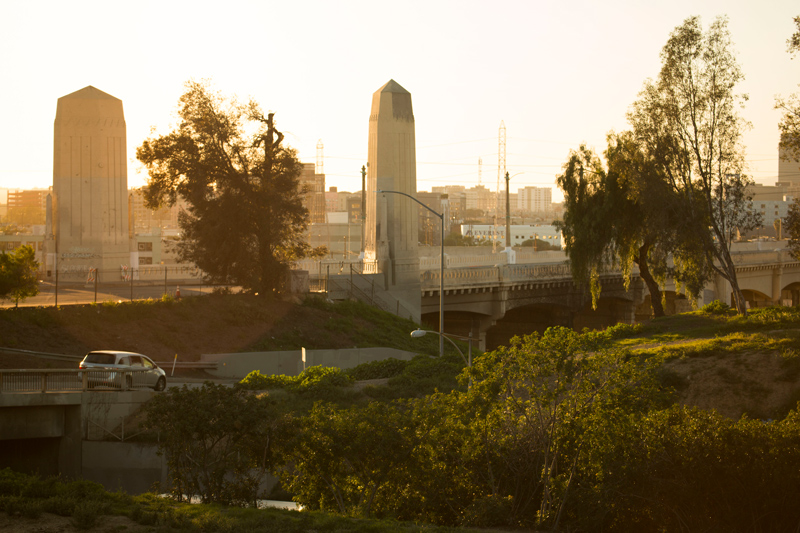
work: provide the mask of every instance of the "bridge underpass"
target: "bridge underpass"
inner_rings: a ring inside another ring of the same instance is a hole
[[[445,291],[444,310],[444,332],[467,337],[472,336],[481,350],[491,350],[503,345],[508,345],[511,337],[546,331],[547,327],[558,326],[570,327],[579,331],[584,328],[601,329],[620,322],[633,323],[646,291],[642,282],[636,277],[626,289],[623,279],[619,274],[601,277],[601,297],[598,301],[597,309],[592,309],[591,298],[588,288],[577,285],[570,279],[510,281],[493,287],[469,288]],[[432,329],[438,329],[439,307],[438,291],[422,291],[422,323]]]

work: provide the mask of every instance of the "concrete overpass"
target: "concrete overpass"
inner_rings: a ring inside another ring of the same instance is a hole
[[[63,392],[42,374],[59,373],[53,370],[45,371],[19,371],[42,382],[51,382],[47,388],[38,387],[30,392],[20,392],[20,387],[12,386],[19,376],[5,370],[0,378],[0,469],[7,467],[17,471],[45,476],[60,475],[70,478],[87,479],[101,483],[111,490],[122,489],[130,493],[140,493],[149,490],[154,482],[166,483],[166,461],[157,454],[156,444],[129,441],[139,431],[135,423],[137,411],[156,393],[148,390],[78,392]]]

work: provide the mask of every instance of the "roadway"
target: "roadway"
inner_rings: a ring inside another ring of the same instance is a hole
[[[170,283],[165,289],[165,284],[140,284],[132,286],[128,284],[111,284],[98,286],[96,293],[93,284],[59,284],[57,298],[55,284],[51,282],[41,281],[39,285],[40,291],[38,295],[19,302],[19,307],[33,307],[48,306],[61,305],[100,303],[110,301],[116,302],[146,299],[160,299],[166,295],[174,298],[179,290],[181,297],[188,297],[211,293],[218,286],[199,284],[195,281],[191,284]],[[0,308],[16,307],[16,302],[12,299],[0,300]]]

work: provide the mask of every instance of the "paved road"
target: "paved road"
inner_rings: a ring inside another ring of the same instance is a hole
[[[189,285],[171,282],[166,287],[166,292],[164,285],[136,285],[132,288],[128,285],[121,284],[100,286],[95,294],[95,289],[92,284],[80,285],[70,285],[60,284],[58,288],[57,305],[82,304],[111,301],[128,301],[132,299],[161,299],[165,294],[174,297],[179,290],[181,298],[211,293],[217,286],[201,285],[197,284]],[[56,306],[56,299],[55,284],[50,282],[40,282],[40,293],[36,296],[19,303],[19,307]],[[13,300],[0,300],[0,307],[14,307],[17,303]],[[232,288],[235,292],[238,288]]]

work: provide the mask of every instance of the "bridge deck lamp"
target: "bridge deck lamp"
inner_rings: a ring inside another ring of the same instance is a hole
[[[378,190],[377,193],[387,193],[398,194],[409,198],[432,213],[440,219],[441,227],[440,262],[440,289],[439,312],[439,331],[443,332],[444,315],[443,312],[443,290],[444,256],[444,215],[432,209],[415,197],[404,192],[389,190]],[[443,356],[443,349],[444,345],[443,336],[440,336],[439,356]]]

